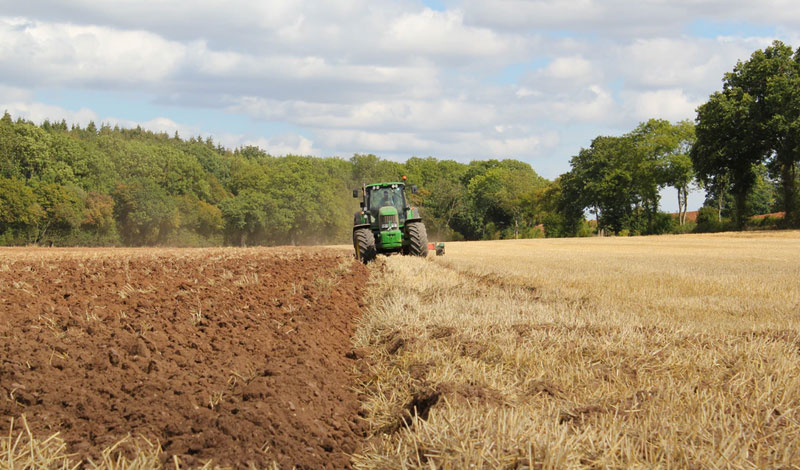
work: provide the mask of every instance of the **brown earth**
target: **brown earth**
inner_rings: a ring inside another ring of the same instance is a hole
[[[101,451],[130,433],[161,443],[164,461],[172,461],[174,454],[184,466],[196,466],[213,459],[214,464],[245,467],[251,463],[261,468],[276,461],[282,468],[346,468],[364,437],[365,427],[358,415],[360,404],[353,382],[359,361],[350,352],[354,321],[361,311],[365,268],[337,250],[273,249],[147,250],[0,249],[0,432],[8,432],[10,418],[25,414],[33,433],[44,438],[58,431],[79,458],[97,458]]]

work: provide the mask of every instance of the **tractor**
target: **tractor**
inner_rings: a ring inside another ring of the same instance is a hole
[[[404,175],[401,182],[393,182],[366,184],[360,189],[353,189],[353,198],[361,197],[360,210],[354,214],[353,241],[356,258],[366,264],[375,259],[378,253],[389,255],[393,253],[426,257],[429,249],[426,230],[418,210],[409,205],[405,194],[406,178]],[[417,186],[411,185],[412,194],[417,192]]]

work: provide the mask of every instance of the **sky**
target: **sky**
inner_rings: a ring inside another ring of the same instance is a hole
[[[46,119],[86,125],[90,121],[214,139],[229,148],[254,144],[274,155],[293,154],[349,157],[356,153],[371,153],[400,162],[412,156],[468,161],[491,158],[515,158],[529,163],[540,175],[552,179],[569,169],[569,159],[599,135],[621,135],[647,119],[694,120],[696,107],[721,87],[722,74],[777,38],[796,48],[800,45],[800,9],[795,0],[430,0],[285,0],[197,0],[190,2],[167,0],[0,0],[0,110],[39,123]],[[676,209],[673,192],[665,192],[662,204],[667,211]],[[701,204],[703,195],[696,191],[690,200],[690,210]]]

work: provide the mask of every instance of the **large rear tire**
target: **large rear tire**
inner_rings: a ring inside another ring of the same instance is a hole
[[[353,234],[353,240],[356,259],[366,264],[374,260],[377,255],[374,236],[371,230],[367,228],[363,228],[361,229],[356,229]]]
[[[422,222],[412,222],[407,224],[406,234],[409,239],[407,254],[414,256],[419,256],[426,257],[428,254],[428,245],[426,229]]]

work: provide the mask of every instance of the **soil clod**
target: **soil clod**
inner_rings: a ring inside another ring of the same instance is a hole
[[[172,467],[176,455],[183,469],[200,466],[213,459],[213,465],[267,468],[274,462],[282,468],[350,468],[350,455],[360,447],[366,431],[358,414],[361,404],[353,387],[353,361],[364,357],[350,346],[355,323],[362,310],[364,266],[354,261],[341,270],[347,259],[333,250],[283,248],[279,249],[139,250],[42,250],[35,256],[18,251],[4,257],[4,269],[0,273],[0,357],[9,359],[0,362],[0,394],[14,399],[0,400],[0,416],[17,418],[25,413],[32,433],[44,440],[58,430],[76,459],[99,461],[102,451],[128,435],[140,435],[163,446],[162,464]],[[319,290],[312,280],[329,277],[336,271],[336,289]],[[0,420],[0,433],[7,433],[10,419]]]

